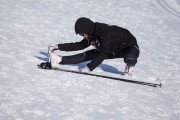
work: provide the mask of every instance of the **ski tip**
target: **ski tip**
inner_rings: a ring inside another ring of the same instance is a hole
[[[154,87],[158,87],[161,88],[162,87],[162,83],[158,83],[160,84],[155,84]]]
[[[38,68],[41,68],[41,65],[39,64],[37,64]]]
[[[48,70],[52,69],[51,63],[47,62],[41,62],[43,63],[36,65],[39,67],[37,68],[44,69],[48,69]]]

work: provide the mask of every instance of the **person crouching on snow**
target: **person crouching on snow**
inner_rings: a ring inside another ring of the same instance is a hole
[[[52,44],[48,46],[49,50],[49,54],[51,61],[51,63],[52,67],[57,64],[75,64],[87,61],[91,61],[87,65],[87,66],[81,69],[80,68],[80,72],[88,72],[92,71],[106,59],[124,58],[123,59],[126,64],[125,68],[124,75],[132,75],[133,69],[133,68],[137,62],[137,58],[139,57],[139,53],[140,53],[136,38],[126,29],[113,25],[103,24],[105,23],[94,22],[88,18],[82,17],[76,21],[75,26],[75,30],[76,34],[78,34],[84,38],[79,42],[72,43],[68,43],[53,45]],[[82,50],[90,46],[91,45],[95,47],[95,48],[84,52],[82,53],[70,56],[60,56],[54,53],[55,50],[66,51],[71,51]]]

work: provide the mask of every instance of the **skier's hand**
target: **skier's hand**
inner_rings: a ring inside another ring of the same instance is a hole
[[[86,73],[87,73],[91,72],[87,66],[78,70],[81,72]]]

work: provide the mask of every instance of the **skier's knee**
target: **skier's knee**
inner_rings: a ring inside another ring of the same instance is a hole
[[[135,66],[137,62],[137,59],[139,55],[139,53],[135,54],[136,53],[128,53],[130,54],[125,54],[124,58],[124,62],[129,66]]]
[[[137,64],[137,59],[133,58],[125,58],[124,61],[128,66],[135,66],[136,62]]]
[[[133,54],[127,54],[126,56],[125,54],[124,61],[128,66],[135,66],[137,62],[137,56],[136,56]]]

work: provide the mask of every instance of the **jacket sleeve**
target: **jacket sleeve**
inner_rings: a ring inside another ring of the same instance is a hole
[[[64,51],[70,51],[83,50],[83,49],[88,47],[89,46],[90,46],[88,42],[88,40],[84,39],[79,42],[71,43],[58,44],[58,46],[59,50]]]
[[[110,37],[105,37],[103,40],[102,45],[100,47],[100,51],[88,65],[87,63],[87,65],[90,70],[91,71],[95,69],[96,67],[102,63],[104,59],[106,59],[111,50],[110,49]]]

